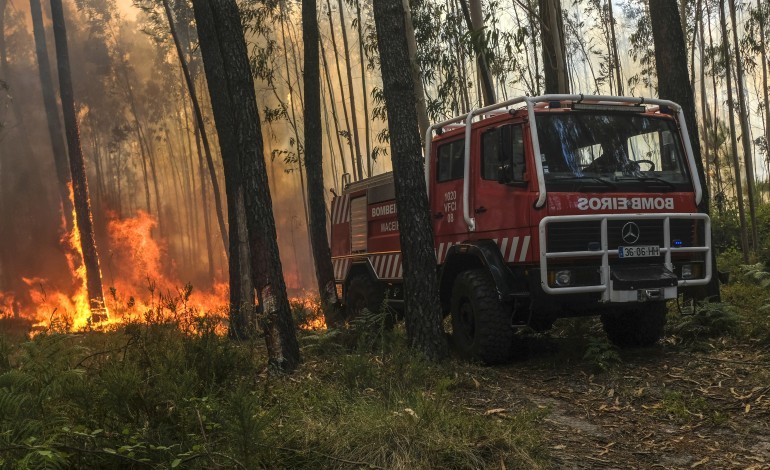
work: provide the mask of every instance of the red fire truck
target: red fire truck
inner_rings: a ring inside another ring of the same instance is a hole
[[[510,359],[515,329],[526,325],[541,331],[549,328],[557,318],[599,314],[608,337],[619,346],[649,346],[661,338],[666,318],[666,301],[677,297],[685,288],[707,284],[712,276],[709,216],[697,212],[702,193],[681,106],[665,100],[608,96],[548,95],[511,99],[431,126],[425,138],[425,175],[433,228],[442,310],[451,317],[453,343],[464,354],[492,364]],[[342,192],[332,200],[331,245],[335,277],[348,315],[355,315],[365,308],[378,312],[384,300],[397,307],[402,300],[402,259],[392,173],[353,182],[344,177]]]

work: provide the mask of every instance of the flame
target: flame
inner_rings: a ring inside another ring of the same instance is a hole
[[[229,286],[224,280],[212,280],[212,286],[202,291],[183,281],[174,272],[174,264],[167,254],[166,242],[153,233],[157,227],[157,220],[146,212],[138,211],[135,216],[122,219],[107,213],[107,249],[100,249],[100,261],[104,287],[104,311],[107,315],[96,317],[91,312],[80,241],[80,234],[76,226],[62,236],[60,243],[65,253],[70,276],[70,289],[55,290],[54,283],[44,277],[22,278],[27,290],[22,303],[14,293],[0,293],[0,318],[25,318],[33,323],[33,332],[47,330],[63,331],[106,330],[128,322],[156,322],[175,321],[192,332],[205,318],[216,322],[215,331],[220,334],[226,333],[228,312]],[[290,305],[300,327],[305,330],[324,330],[326,325],[318,297],[303,293],[290,298]]]
[[[157,225],[155,218],[144,212],[140,212],[134,217],[123,219],[112,218],[107,224],[110,251],[101,259],[107,275],[104,306],[110,311],[106,320],[95,322],[91,320],[84,270],[76,231],[62,238],[74,286],[74,293],[50,289],[51,282],[43,277],[23,278],[32,307],[22,307],[13,294],[0,292],[0,317],[21,317],[34,321],[34,331],[54,329],[58,331],[107,330],[114,326],[128,322],[163,321],[179,321],[187,326],[204,317],[219,319],[216,331],[221,334],[226,333],[229,290],[227,281],[214,282],[209,290],[198,290],[169,273],[171,263],[166,257],[163,245],[153,238],[152,231]],[[300,328],[311,331],[324,330],[326,325],[318,297],[305,293],[290,297],[289,301]]]
[[[298,318],[298,325],[302,330],[312,331],[325,330],[327,327],[321,306],[320,300],[315,296],[304,293],[304,296],[293,297],[289,299],[291,309]]]

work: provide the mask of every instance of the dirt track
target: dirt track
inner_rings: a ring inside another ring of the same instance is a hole
[[[699,352],[672,345],[663,345],[650,349],[621,352],[622,362],[607,372],[593,373],[592,368],[584,363],[574,365],[561,359],[558,350],[564,346],[555,341],[550,346],[551,352],[530,357],[506,366],[487,369],[472,379],[478,383],[477,392],[470,395],[464,406],[504,419],[507,413],[528,409],[542,409],[542,426],[546,431],[543,436],[558,468],[770,468],[770,353],[756,351],[749,345]]]

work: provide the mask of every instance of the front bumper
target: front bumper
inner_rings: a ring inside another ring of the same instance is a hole
[[[601,303],[619,303],[662,300],[676,298],[678,288],[703,285],[709,282],[712,274],[711,255],[711,230],[709,217],[705,214],[660,213],[656,214],[620,214],[553,216],[544,217],[539,225],[540,267],[540,282],[543,292],[550,295],[585,294],[592,293],[599,294]],[[662,221],[662,245],[660,249],[660,260],[653,264],[626,266],[617,266],[618,246],[609,247],[607,229],[609,220],[637,221],[650,219]],[[600,223],[600,242],[590,250],[576,251],[548,251],[548,224],[563,222],[585,223]],[[595,280],[579,285],[559,287],[549,282],[549,271],[565,262],[577,266],[594,265],[598,271]],[[682,220],[701,221],[703,230],[699,239],[704,242],[688,246],[671,246],[671,220]],[[674,273],[677,269],[672,260],[673,254],[680,258],[690,256],[699,258],[698,262],[703,268],[701,277],[693,279],[678,278]]]

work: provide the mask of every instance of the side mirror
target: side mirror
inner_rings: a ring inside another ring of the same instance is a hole
[[[513,180],[513,166],[511,162],[502,162],[498,167],[498,182],[502,184],[510,184]]]
[[[528,185],[524,178],[525,167],[526,169],[523,142],[521,138],[521,128],[508,125],[501,128],[500,137],[500,164],[498,168],[498,182],[506,185],[522,187]]]

